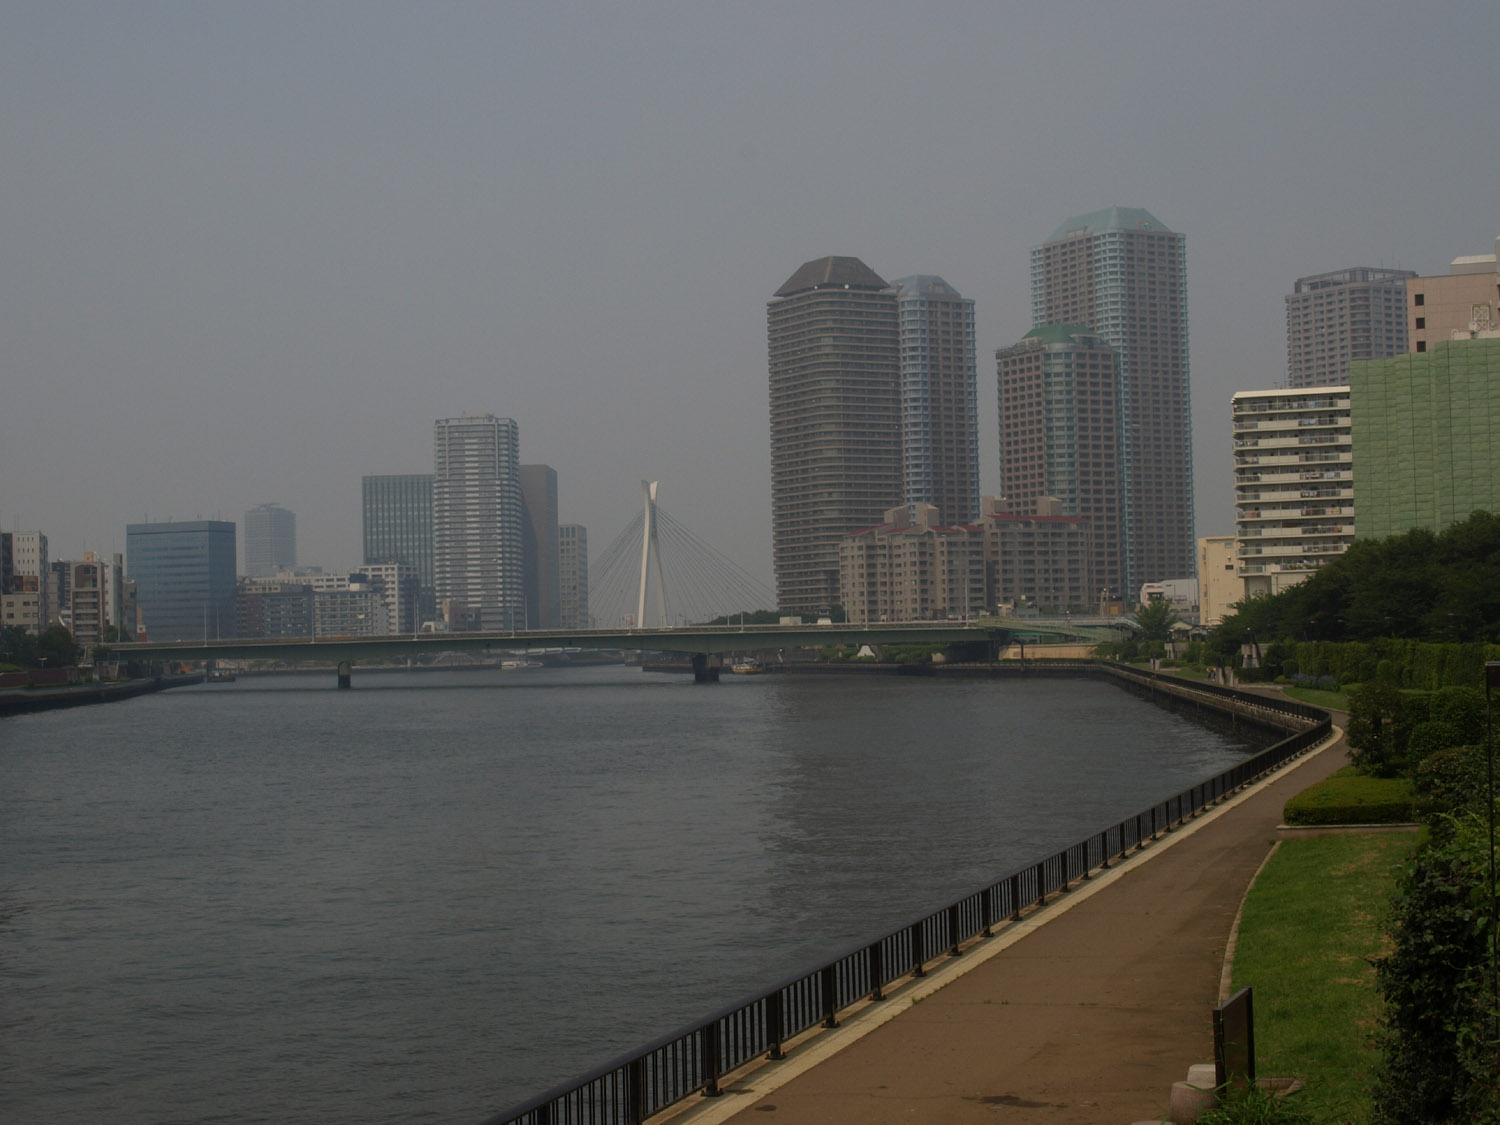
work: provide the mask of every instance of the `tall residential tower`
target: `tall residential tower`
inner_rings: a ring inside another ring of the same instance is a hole
[[[1285,297],[1287,333],[1287,386],[1291,388],[1347,386],[1350,362],[1390,357],[1407,351],[1406,279],[1417,275],[1411,271],[1359,267],[1297,279],[1293,293]]]
[[[518,429],[515,421],[490,414],[463,413],[462,417],[437,420],[434,433],[433,524],[434,586],[441,610],[454,628],[511,629],[524,625],[522,510],[518,460]]]
[[[839,600],[839,543],[845,535],[882,523],[884,512],[903,498],[900,381],[896,293],[857,257],[827,257],[803,264],[777,291],[768,305],[769,374],[773,555],[778,604],[787,613],[810,614]]]
[[[1031,250],[1033,327],[1080,324],[1102,338],[1117,352],[1124,590],[1137,591],[1144,582],[1190,576],[1195,571],[1196,545],[1193,529],[1193,493],[1185,239],[1144,210],[1117,207],[1067,219],[1045,243]]]
[[[919,275],[895,279],[899,332],[904,498],[906,505],[929,504],[937,507],[940,519],[949,524],[970,523],[979,517],[979,456],[974,301],[964,298],[939,276]]]

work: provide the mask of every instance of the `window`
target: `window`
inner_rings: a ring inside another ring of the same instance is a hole
[[[1425,294],[1421,293],[1418,293],[1413,296],[1414,305],[1420,307],[1425,305]]]
[[[1425,317],[1417,317],[1415,321],[1415,327],[1418,329],[1425,329]]]
[[[1416,350],[1418,353],[1422,353],[1426,351],[1426,341],[1417,341]]]

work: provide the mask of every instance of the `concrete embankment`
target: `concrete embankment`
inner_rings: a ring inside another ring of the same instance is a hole
[[[118,701],[167,689],[201,682],[202,676],[165,676],[102,684],[39,690],[23,690],[0,692],[0,717],[65,708]]]

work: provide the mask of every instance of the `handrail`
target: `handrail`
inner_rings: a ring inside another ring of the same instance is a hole
[[[920,978],[932,962],[959,954],[970,939],[991,936],[997,924],[1021,919],[1023,913],[1182,824],[1213,804],[1322,742],[1333,729],[1329,713],[1296,701],[1258,695],[1213,684],[1163,680],[1158,674],[1121,665],[1094,663],[1092,669],[1259,709],[1296,721],[1296,731],[1224,771],[1107,828],[865,942],[667,1034],[485,1120],[480,1125],[635,1125],[697,1092],[717,1096],[721,1079],[758,1057],[780,1058],[786,1042],[820,1023],[834,1028],[840,1015],[859,1002],[883,1000],[886,986],[904,978]]]

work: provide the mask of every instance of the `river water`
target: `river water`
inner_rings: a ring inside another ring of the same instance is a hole
[[[179,689],[122,703],[0,720],[0,1119],[9,1122],[473,1122],[1057,849],[1231,764],[1246,748],[1102,683],[873,677],[728,677],[717,687],[622,667],[425,673],[356,672],[355,691],[332,691],[333,675],[279,676]]]

